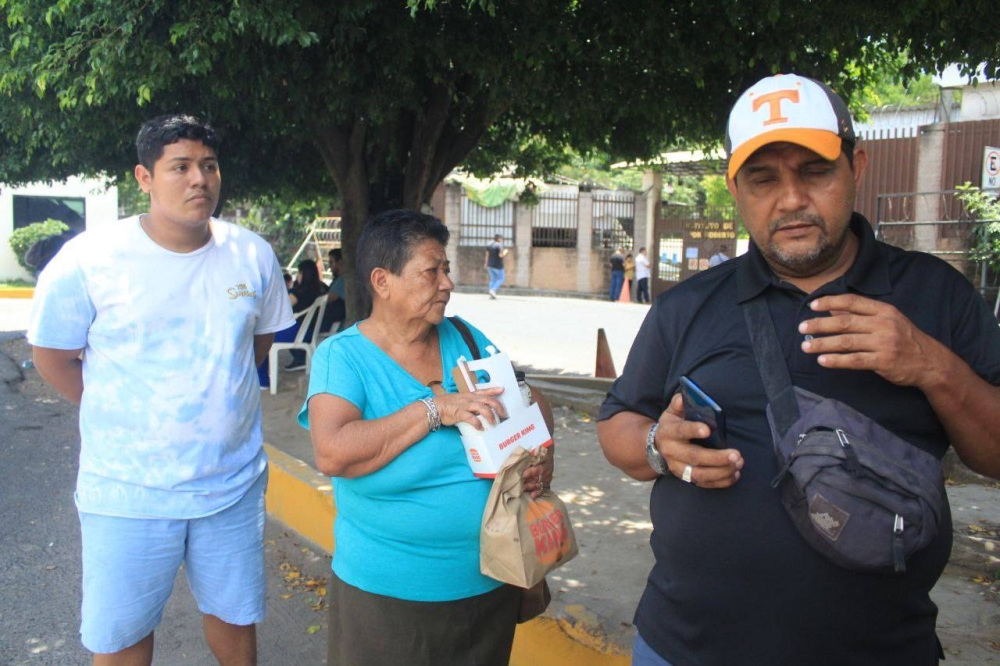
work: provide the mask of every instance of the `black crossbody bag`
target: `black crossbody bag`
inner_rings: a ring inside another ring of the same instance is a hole
[[[782,504],[801,536],[817,551],[840,566],[856,571],[905,572],[907,558],[928,545],[936,534],[947,501],[939,459],[905,441],[846,404],[793,386],[766,301],[760,296],[742,304],[754,353],[768,398],[767,415],[780,471],[771,485],[782,493]]]

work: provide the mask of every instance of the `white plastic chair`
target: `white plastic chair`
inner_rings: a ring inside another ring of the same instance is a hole
[[[305,370],[308,375],[310,370],[311,358],[318,341],[318,333],[327,301],[326,297],[319,297],[312,305],[296,314],[295,318],[300,320],[300,325],[293,342],[274,342],[271,347],[268,358],[269,368],[270,392],[273,396],[277,393],[279,365],[278,358],[278,352],[284,349],[290,350],[295,349],[304,351],[306,355],[305,364]],[[311,339],[305,339],[311,325],[313,329]]]

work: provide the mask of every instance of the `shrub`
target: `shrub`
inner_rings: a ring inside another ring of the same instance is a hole
[[[976,261],[987,261],[994,270],[1000,269],[1000,200],[996,199],[996,195],[985,192],[967,182],[957,188],[958,196],[971,216],[979,223],[973,228],[972,243],[970,250],[970,258]]]
[[[26,263],[25,258],[28,251],[36,242],[52,236],[57,236],[70,229],[65,223],[51,218],[42,222],[34,223],[20,229],[15,230],[11,235],[9,241],[12,249],[17,258],[18,262],[24,269],[33,274],[34,270]]]

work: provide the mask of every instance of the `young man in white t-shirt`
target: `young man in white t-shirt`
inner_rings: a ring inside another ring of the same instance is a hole
[[[70,401],[80,405],[81,455],[75,499],[81,520],[83,563],[82,639],[97,664],[150,664],[153,656],[153,635],[182,562],[202,615],[207,643],[221,664],[256,664],[255,624],[263,619],[265,606],[263,536],[266,471],[256,366],[266,358],[275,332],[291,326],[293,319],[279,264],[268,243],[251,232],[211,217],[218,201],[221,182],[215,130],[189,115],[155,117],[141,127],[136,143],[139,160],[134,176],[150,198],[150,212],[85,232],[65,245],[39,277],[28,334],[39,374]]]

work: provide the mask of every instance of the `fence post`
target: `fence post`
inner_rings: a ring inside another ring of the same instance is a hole
[[[945,128],[941,125],[929,125],[921,127],[918,148],[918,162],[915,188],[917,192],[935,192],[941,189],[943,155],[945,146]],[[935,195],[916,195],[914,203],[914,222],[941,220],[940,197]],[[914,227],[913,249],[931,253],[937,249],[937,225],[918,225]]]
[[[626,252],[629,252],[635,255],[640,247],[644,247],[646,245],[645,241],[647,225],[647,208],[649,196],[647,192],[638,192],[634,194],[634,211],[633,224],[632,247],[626,248]]]
[[[642,247],[646,247],[651,254],[654,238],[655,223],[657,218],[657,209],[660,204],[662,196],[662,172],[646,170],[643,175],[642,187],[643,199],[637,200],[635,233],[634,238],[635,251]],[[644,203],[643,208],[639,208],[639,201]],[[640,218],[644,224],[639,224]]]
[[[450,234],[450,241],[446,249],[447,257],[450,263],[450,277],[456,284],[460,283],[460,270],[459,251],[460,245],[461,207],[462,186],[456,183],[447,183],[445,187],[444,206],[441,217]]]
[[[516,272],[513,282],[514,286],[525,288],[529,288],[531,283],[532,255],[532,223],[534,207],[514,202],[514,233],[516,252]]]
[[[577,266],[577,292],[589,293],[593,291],[591,284],[591,264],[593,255],[592,246],[593,220],[593,198],[590,192],[579,192],[578,215],[577,246],[578,261]]]

